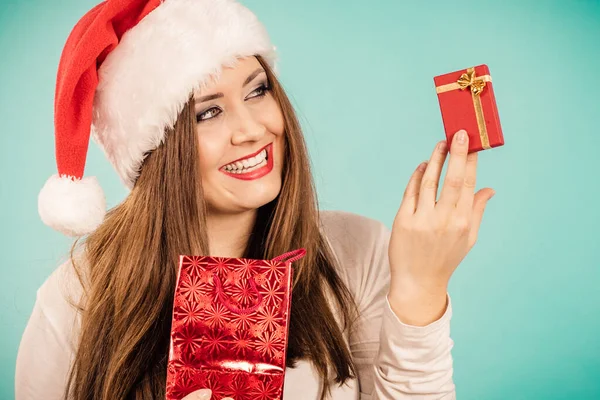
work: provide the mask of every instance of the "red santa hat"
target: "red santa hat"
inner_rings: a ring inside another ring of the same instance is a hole
[[[89,11],[76,25],[67,39],[59,64],[55,97],[55,133],[57,173],[49,178],[39,194],[38,209],[43,222],[66,235],[77,236],[89,233],[102,223],[106,210],[104,194],[95,177],[83,177],[90,135],[102,149],[125,185],[131,190],[136,180],[145,155],[163,142],[166,128],[173,126],[179,113],[194,90],[201,89],[210,79],[218,77],[223,67],[234,66],[239,57],[262,55],[275,71],[276,54],[265,28],[252,12],[234,0],[106,0]]]

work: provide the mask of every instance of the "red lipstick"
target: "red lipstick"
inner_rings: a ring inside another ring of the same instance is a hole
[[[254,180],[262,177],[272,171],[273,167],[273,142],[253,154],[237,160],[234,162],[249,158],[254,156],[260,153],[264,149],[266,149],[267,155],[267,164],[259,168],[246,173],[236,173],[225,170],[224,167],[220,169],[222,172],[231,177],[242,180]]]

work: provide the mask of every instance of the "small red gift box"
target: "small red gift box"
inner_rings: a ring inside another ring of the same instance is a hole
[[[278,400],[282,399],[291,301],[292,262],[302,258],[307,252],[303,249],[299,249],[269,260],[199,256],[181,256],[174,301],[169,358],[167,370],[167,400],[179,400],[194,391],[205,388],[212,389],[213,399],[220,399],[227,396],[239,400],[263,399],[268,400]]]
[[[504,145],[504,140],[502,132],[490,73],[487,64],[474,67],[434,77],[434,81],[442,116],[447,142],[451,144],[453,135],[460,129],[465,129],[469,136],[469,153]]]

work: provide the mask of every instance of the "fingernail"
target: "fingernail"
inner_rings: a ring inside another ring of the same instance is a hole
[[[497,193],[494,191],[493,191],[489,199],[491,199],[493,197],[495,197],[493,196]]]
[[[457,138],[458,143],[463,144],[466,142],[467,135],[466,132],[467,131],[461,130],[457,132],[458,137]]]
[[[423,162],[418,166],[418,170],[422,172],[426,170],[427,164],[427,162]]]
[[[199,400],[210,400],[212,393],[210,389],[202,389],[197,392],[196,397]]]

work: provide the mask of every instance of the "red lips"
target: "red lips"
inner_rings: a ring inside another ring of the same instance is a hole
[[[261,168],[245,173],[232,173],[223,169],[221,169],[222,172],[231,177],[242,180],[254,180],[262,177],[272,171],[273,167],[273,143],[271,143],[265,147],[267,154],[267,164]],[[260,153],[262,149],[256,153],[250,156],[244,158],[248,158]]]

